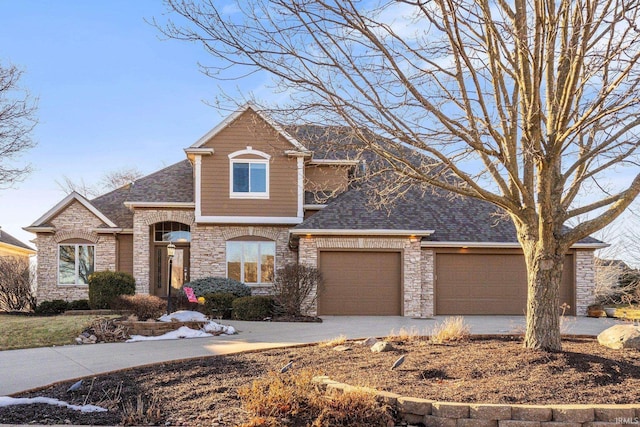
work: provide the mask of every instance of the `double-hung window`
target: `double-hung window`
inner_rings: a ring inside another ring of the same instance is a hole
[[[58,269],[58,281],[60,285],[88,285],[88,278],[90,274],[94,272],[95,266],[95,245],[91,244],[59,244]]]
[[[232,241],[227,243],[227,277],[237,280],[246,284],[273,283],[275,262],[275,242],[261,241]]]

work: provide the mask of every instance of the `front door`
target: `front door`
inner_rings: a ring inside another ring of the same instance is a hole
[[[183,284],[189,281],[189,246],[184,246],[176,245],[175,254],[172,260],[171,275],[169,273],[169,261],[167,255],[166,245],[156,245],[154,249],[154,275],[151,294],[165,298],[168,294],[168,287],[169,281],[171,281],[172,291],[172,295],[175,295],[177,290],[182,288]]]

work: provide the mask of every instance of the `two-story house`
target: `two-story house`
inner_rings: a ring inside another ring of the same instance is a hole
[[[447,198],[436,192],[413,191],[391,206],[378,210],[369,205],[364,190],[348,187],[350,176],[359,169],[358,161],[323,149],[322,140],[332,133],[319,132],[321,126],[282,127],[252,105],[245,105],[185,150],[187,159],[156,172],[108,194],[89,200],[73,192],[25,229],[35,233],[38,252],[38,300],[87,298],[87,277],[92,271],[115,270],[133,273],[138,293],[166,296],[169,280],[166,246],[172,241],[176,247],[170,282],[177,288],[187,281],[210,276],[232,277],[252,287],[255,293],[269,293],[277,268],[296,262],[318,267],[325,280],[315,311],[321,315],[400,315],[424,318],[436,314],[523,314],[526,300],[526,270],[512,223],[495,217],[495,206],[470,198]],[[566,258],[561,300],[569,304],[573,313],[583,314],[593,295],[593,250],[603,245],[595,239],[586,239],[574,246]],[[320,203],[313,194],[343,193]]]

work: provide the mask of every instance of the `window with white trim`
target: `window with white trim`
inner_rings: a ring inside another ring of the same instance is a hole
[[[58,248],[58,283],[61,285],[88,285],[88,276],[95,271],[95,245],[91,244],[60,244]]]
[[[227,277],[237,280],[246,284],[273,283],[275,264],[275,242],[261,241],[229,241],[226,245],[227,269]]]
[[[230,175],[231,187],[230,196],[233,198],[269,198],[269,161],[260,159],[231,159],[230,164],[231,177]]]

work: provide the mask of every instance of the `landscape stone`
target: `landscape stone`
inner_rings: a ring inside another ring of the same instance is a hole
[[[334,351],[344,352],[345,351],[350,351],[351,349],[351,347],[344,345],[338,345],[333,348]]]
[[[602,345],[614,349],[640,349],[640,326],[628,325],[615,325],[605,330],[598,335],[598,342]]]
[[[381,341],[376,343],[371,347],[371,351],[374,352],[385,352],[390,351],[394,349],[391,343],[385,341]]]
[[[365,346],[371,347],[379,341],[374,337],[369,337],[367,338],[360,343]]]

